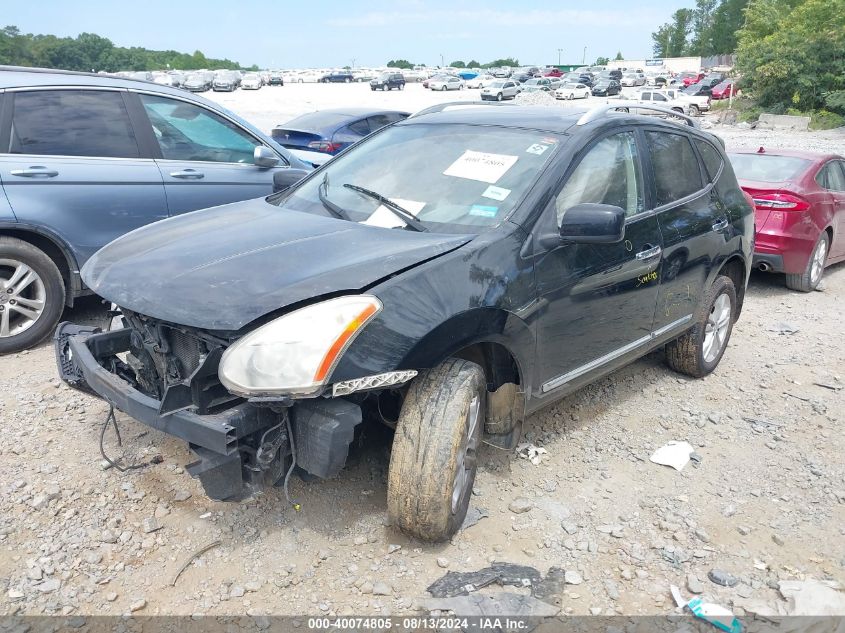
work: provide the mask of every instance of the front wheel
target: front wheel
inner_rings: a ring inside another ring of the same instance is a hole
[[[0,237],[0,354],[20,351],[32,347],[53,332],[60,317],[65,303],[65,286],[61,275],[56,265],[44,252],[27,242],[12,237]]]
[[[443,541],[455,534],[465,519],[477,470],[477,454],[481,441],[481,430],[486,417],[486,383],[483,371],[477,364],[461,359],[449,359],[437,367],[423,372],[413,381],[402,406],[394,437],[388,477],[387,508],[392,523],[405,533],[425,541]]]
[[[694,104],[693,104],[691,105],[690,106],[690,114],[694,116],[698,116],[700,114],[700,110],[698,106]]]
[[[351,83],[352,80],[350,78],[346,78],[345,81],[345,83]]]
[[[503,99],[503,95],[502,93],[498,93],[497,96],[497,101],[502,101]]]
[[[799,274],[787,274],[785,279],[787,287],[793,290],[804,292],[811,292],[817,288],[822,278],[826,262],[828,251],[828,237],[827,232],[822,232],[808,261],[805,271]]]
[[[705,376],[714,370],[719,363],[725,351],[731,334],[736,312],[736,289],[731,279],[725,276],[718,276],[708,291],[694,317],[695,321],[693,327],[680,337],[666,345],[666,362],[674,370],[698,378]]]

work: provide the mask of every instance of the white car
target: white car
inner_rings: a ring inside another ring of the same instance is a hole
[[[684,114],[689,114],[690,107],[690,102],[675,97],[671,97],[664,92],[655,90],[648,90],[640,92],[636,97],[636,102],[658,106],[672,110]],[[644,114],[649,114],[648,110],[641,113]]]
[[[465,88],[483,88],[496,80],[496,78],[491,75],[487,74],[480,74],[475,77],[471,79],[465,80]]]
[[[481,100],[494,100],[501,101],[505,99],[514,99],[520,91],[518,84],[511,80],[503,80],[499,79],[481,89]]]
[[[641,86],[645,84],[645,77],[636,73],[627,73],[623,75],[620,83],[623,87],[628,86]]]
[[[555,91],[554,95],[556,99],[566,99],[568,100],[584,98],[589,98],[591,94],[591,89],[586,85],[579,83],[566,83]]]
[[[462,90],[464,87],[464,81],[458,77],[452,76],[429,80],[429,88],[432,90],[446,91],[447,90]]]
[[[245,90],[257,90],[261,88],[263,83],[261,78],[259,74],[255,73],[247,73],[243,78],[241,82],[241,88]]]

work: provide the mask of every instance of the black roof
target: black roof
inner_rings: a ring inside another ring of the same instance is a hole
[[[428,109],[416,114],[401,124],[426,123],[459,123],[545,130],[554,133],[566,133],[588,109],[576,108],[563,108],[543,106],[530,106],[457,103]]]

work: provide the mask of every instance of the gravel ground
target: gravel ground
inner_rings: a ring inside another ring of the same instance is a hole
[[[407,539],[385,524],[386,481],[390,435],[378,426],[366,427],[363,441],[353,447],[348,466],[337,479],[317,484],[292,480],[291,493],[303,506],[297,513],[276,488],[241,504],[212,503],[183,469],[192,457],[182,444],[118,414],[124,446],[107,433],[106,452],[129,462],[159,462],[125,473],[104,469],[97,445],[107,406],[58,383],[49,345],[0,360],[0,425],[8,438],[0,446],[0,614],[383,614],[416,612],[429,584],[448,571],[475,571],[497,560],[534,566],[544,575],[553,565],[567,570],[567,582],[556,598],[564,614],[669,614],[675,609],[668,587],[678,585],[686,596],[699,593],[737,611],[783,613],[789,608],[777,588],[782,580],[845,580],[845,477],[843,423],[845,342],[841,335],[845,265],[828,269],[822,291],[806,295],[787,291],[780,276],[753,274],[744,311],[719,369],[705,380],[688,380],[668,370],[657,352],[527,419],[525,440],[546,450],[539,463],[485,446],[471,506],[488,515],[444,545],[427,545]],[[417,108],[444,97],[413,85],[401,93],[371,93],[366,86],[301,85],[214,96],[265,129],[305,110],[349,103]],[[759,145],[845,149],[844,132],[786,134],[717,126],[730,147]],[[698,458],[680,472],[648,461],[653,451],[672,440],[690,442]],[[64,316],[75,321],[98,322],[104,317],[96,299],[88,299]],[[213,542],[214,546],[191,563],[171,587],[175,575],[192,555]],[[732,588],[715,583],[727,574],[735,578]]]

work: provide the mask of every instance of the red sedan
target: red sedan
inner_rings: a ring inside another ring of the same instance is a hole
[[[808,293],[817,287],[826,266],[845,260],[845,159],[839,155],[779,150],[768,151],[761,147],[757,152],[740,152],[729,154],[740,185],[753,199],[755,207],[756,239],[753,265],[762,271],[785,273],[787,287]]]
[[[737,85],[731,80],[725,80],[713,87],[711,93],[711,98],[715,100],[727,99],[731,96],[731,92],[735,97],[738,93]]]
[[[684,86],[686,87],[695,84],[699,82],[705,77],[705,73],[700,72],[698,73],[687,72],[681,74],[680,77]]]

